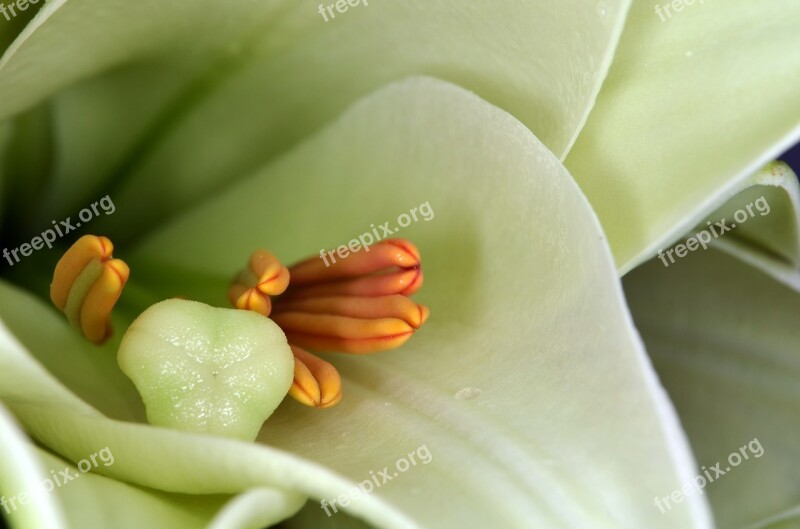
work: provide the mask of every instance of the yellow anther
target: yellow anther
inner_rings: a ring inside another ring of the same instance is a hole
[[[62,257],[56,266],[50,290],[51,299],[56,306],[65,313],[70,323],[81,330],[85,337],[92,342],[99,344],[105,341],[111,334],[110,315],[121,294],[123,288],[129,276],[129,268],[122,260],[112,258],[113,244],[105,237],[87,235],[79,239]]]
[[[293,383],[289,391],[289,395],[299,402],[311,407],[322,408],[331,408],[340,402],[342,398],[340,375],[334,366],[314,355],[292,344],[291,348],[295,358],[295,370]]]
[[[288,269],[282,265],[278,259],[272,254],[263,250],[256,250],[249,260],[249,266],[235,277],[229,289],[228,298],[232,305],[238,309],[258,312],[266,316],[270,314],[272,305],[269,296],[279,295],[285,291],[288,286],[290,277]]]

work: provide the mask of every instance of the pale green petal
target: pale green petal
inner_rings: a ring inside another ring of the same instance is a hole
[[[654,255],[658,248],[676,239],[725,201],[748,177],[796,141],[800,132],[800,54],[788,52],[800,48],[800,33],[795,26],[800,16],[800,3],[793,0],[762,2],[734,0],[719,2],[695,2],[662,22],[653,9],[666,3],[638,2],[633,8],[614,63],[594,109],[566,163],[597,212],[610,241],[620,271],[625,272]]]
[[[280,492],[273,489],[255,488],[240,495],[233,499],[219,511],[213,521],[209,524],[208,529],[261,529],[283,520],[286,513],[292,513],[298,511],[305,503],[305,497],[299,495]]]
[[[163,230],[131,256],[132,267],[149,280],[162,276],[162,296],[180,292],[223,304],[227,280],[255,247],[267,247],[287,262],[343,243],[426,202],[436,214],[394,235],[411,238],[421,249],[427,279],[419,300],[431,306],[431,321],[401,350],[357,358],[341,356],[332,359],[344,376],[344,401],[323,414],[288,401],[267,424],[261,439],[326,465],[359,482],[425,444],[432,455],[431,463],[410,471],[374,493],[426,526],[676,527],[652,505],[656,494],[674,489],[691,472],[692,458],[629,320],[602,232],[586,201],[556,158],[515,119],[456,87],[429,79],[413,79],[390,87],[362,101],[335,124],[278,162]],[[703,499],[687,502],[676,515],[681,527],[709,527]],[[197,277],[218,278],[217,292],[195,286]],[[459,508],[441,509],[456,497]]]
[[[45,204],[76,208],[111,177],[127,176],[126,184],[114,190],[124,210],[108,220],[115,229],[133,236],[132,231],[216,191],[220,184],[254,169],[332,119],[355,100],[386,83],[413,74],[433,75],[459,84],[518,117],[559,157],[564,155],[582,127],[606,73],[631,0],[536,2],[496,2],[465,5],[461,0],[376,1],[354,7],[325,23],[316,0],[264,0],[193,1],[51,0],[0,61],[0,116],[6,117],[54,95],[59,90],[114,68],[106,79],[86,81],[85,90],[72,90],[57,100],[59,152],[65,153],[55,174],[56,182]]]
[[[779,521],[762,526],[749,528],[747,529],[761,529],[762,527],[765,529],[800,529],[800,508],[798,508],[790,518],[785,520],[783,518]]]
[[[12,410],[35,439],[73,461],[78,461],[105,446],[114,454],[114,465],[100,466],[95,471],[113,478],[164,491],[201,495],[239,493],[257,486],[271,486],[286,497],[281,501],[277,495],[269,505],[262,504],[255,508],[248,502],[230,505],[221,511],[220,516],[234,516],[240,519],[278,520],[294,514],[306,496],[336,497],[354,485],[324,468],[262,445],[244,443],[106,419],[78,399],[49,375],[11,335],[4,326],[0,325],[0,399]],[[353,512],[381,527],[409,527],[408,520],[374,496],[351,508]],[[27,313],[31,316],[41,314],[41,310]]]
[[[107,345],[100,347],[91,344],[67,324],[66,317],[51,304],[32,297],[24,291],[0,281],[0,315],[4,324],[35,356],[37,361],[47,366],[53,377],[48,384],[55,384],[57,379],[79,398],[65,398],[61,392],[50,390],[45,394],[45,402],[54,401],[76,412],[89,413],[93,411],[85,402],[110,417],[127,420],[144,419],[144,412],[139,395],[131,382],[118,367],[116,357],[116,348],[121,333]],[[3,382],[3,398],[29,398],[27,388],[37,380],[38,372],[34,367],[24,367],[26,359],[19,353],[0,357],[0,371],[16,368],[18,377]],[[9,345],[5,344],[9,351],[19,351]],[[119,330],[121,323],[118,319],[116,325]],[[0,338],[5,342],[10,338]]]
[[[407,81],[372,96],[309,144],[164,232],[133,256],[134,277],[166,275],[161,286],[195,295],[191,277],[219,278],[220,300],[231,270],[237,269],[255,245],[270,243],[280,255],[314,253],[316,248],[337,243],[427,200],[436,216],[403,232],[421,244],[428,278],[423,297],[435,314],[424,330],[404,349],[362,359],[336,358],[345,376],[345,401],[325,414],[288,402],[266,425],[262,437],[306,456],[306,460],[266,447],[111,421],[95,415],[43,374],[9,338],[0,350],[8,369],[0,370],[1,394],[37,440],[75,461],[102,444],[111,447],[117,462],[102,471],[110,476],[169,491],[198,494],[233,493],[259,486],[279,486],[320,499],[336,499],[353,485],[424,445],[432,459],[348,507],[348,511],[381,527],[410,527],[413,522],[441,527],[470,525],[564,527],[671,527],[651,503],[654,494],[674,488],[689,472],[692,460],[669,404],[662,395],[626,312],[611,258],[595,217],[562,166],[518,121],[458,88],[429,79]],[[676,513],[683,527],[710,527],[705,503],[695,499]],[[26,378],[26,392],[7,393],[7,381]],[[28,306],[28,318],[48,315],[41,307]],[[346,481],[310,461],[318,461],[349,477]],[[70,358],[41,355],[56,367]],[[441,510],[456,497],[463,508]],[[392,128],[395,142],[384,141],[386,128]],[[508,244],[512,237],[525,237],[523,243]],[[536,230],[521,229],[533,219]]]
[[[700,464],[710,467],[721,460],[723,470],[730,465],[724,460],[756,437],[765,451],[760,458],[752,457],[706,487],[719,528],[760,527],[774,517],[794,511],[795,524],[800,522],[800,427],[797,419],[800,412],[800,338],[797,321],[800,310],[800,295],[760,272],[723,253],[711,250],[698,252],[665,269],[658,261],[653,261],[630,273],[624,284],[634,318],[661,377],[676,405]]]
[[[43,6],[45,2],[41,1],[38,5],[29,3],[27,9],[21,11],[15,10],[16,16],[11,16],[11,13],[7,6],[6,12],[9,14],[0,18],[0,50],[5,51],[6,49],[21,32],[24,28],[35,15],[38,10]],[[4,5],[13,4],[12,2],[8,2],[8,4],[4,3]]]
[[[5,518],[18,527],[60,529],[67,527],[65,518],[58,502],[37,487],[41,481],[47,474],[30,442],[20,430],[5,408],[0,403],[0,495],[7,503],[0,507],[0,520]],[[9,498],[19,499],[20,493],[26,493],[35,508],[7,502]]]
[[[41,480],[50,479],[54,491],[51,495],[63,506],[67,521],[66,527],[76,528],[153,529],[202,529],[229,498],[225,495],[207,496],[190,496],[178,494],[170,494],[139,488],[93,473],[80,473],[76,466],[39,449],[38,454],[47,469],[36,486],[41,487]],[[88,458],[105,447],[99,446],[81,457],[90,463]],[[41,506],[37,503],[33,503],[23,510],[36,511]],[[38,527],[21,523],[19,527]],[[73,478],[69,482],[62,472]],[[105,464],[97,459],[101,467]],[[59,484],[52,480],[54,475]]]
[[[754,215],[749,217],[746,223],[738,225],[730,237],[721,237],[716,241],[720,248],[740,258],[744,261],[764,271],[800,292],[800,182],[790,167],[783,163],[772,163],[747,180],[742,191],[735,196],[724,206],[710,215],[708,220],[714,222],[722,218],[733,219],[736,211],[744,209],[749,205],[753,205]],[[754,202],[762,198],[760,212]],[[768,205],[768,209],[763,206],[765,201]],[[700,228],[705,227],[705,223],[701,223]]]

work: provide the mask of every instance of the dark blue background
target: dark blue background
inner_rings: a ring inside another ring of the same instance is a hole
[[[793,171],[800,177],[800,143],[799,143],[779,158],[792,167]]]

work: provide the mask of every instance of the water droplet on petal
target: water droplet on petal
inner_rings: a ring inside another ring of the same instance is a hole
[[[599,2],[597,6],[597,10],[599,14],[601,17],[605,17],[607,13],[607,7],[605,3],[606,2]]]

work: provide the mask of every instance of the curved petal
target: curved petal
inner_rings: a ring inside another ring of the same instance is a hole
[[[47,366],[53,377],[50,382],[55,384],[57,380],[68,388],[76,397],[67,399],[48,393],[48,400],[58,401],[61,406],[80,413],[92,413],[96,409],[111,417],[127,420],[144,420],[145,415],[139,395],[131,382],[119,369],[116,359],[116,351],[120,337],[118,336],[102,347],[92,345],[70,327],[63,315],[50,305],[29,295],[24,291],[0,281],[0,317],[3,323],[28,350],[34,352],[37,361]],[[37,371],[32,366],[20,371],[24,358],[19,356],[6,356],[0,359],[0,369],[11,370],[12,364],[17,371],[17,377],[4,383],[3,398],[14,398],[27,399],[27,389],[37,378]],[[115,323],[117,329],[124,329],[131,321],[121,322],[117,319]],[[6,344],[10,351],[17,350]]]
[[[594,109],[566,163],[597,212],[606,231],[618,265],[623,273],[654,255],[657,249],[691,228],[722,203],[748,177],[796,141],[800,133],[800,54],[786,54],[786,50],[800,48],[800,36],[795,23],[800,15],[800,4],[792,0],[755,3],[745,0],[681,4],[683,10],[661,20],[652,3],[642,2],[634,5],[614,63]]]
[[[278,491],[274,489],[256,488],[243,493],[232,500],[219,511],[212,522],[208,525],[208,529],[228,529],[233,527],[239,529],[258,529],[271,526],[284,520],[289,513],[295,514],[305,503],[306,498],[302,496]]]
[[[133,529],[145,527],[155,529],[202,529],[227,500],[229,496],[189,496],[151,491],[120,482],[91,472],[82,474],[76,466],[41,450],[37,453],[48,471],[36,485],[40,489],[44,480],[48,479],[50,483],[44,486],[55,490],[49,494],[64,507],[67,528],[98,528]],[[90,456],[97,454],[97,450],[84,454],[82,461],[91,462]],[[24,510],[36,511],[41,506],[34,502]],[[106,464],[95,457],[100,466]],[[19,527],[36,527],[36,525],[21,525]]]
[[[800,295],[762,273],[721,252],[710,250],[693,255],[666,270],[655,260],[631,272],[624,282],[632,312],[657,369],[678,410],[699,462],[708,468],[720,461],[723,474],[709,473],[715,480],[705,487],[719,527],[763,527],[781,518],[800,520],[800,454],[798,416],[800,412],[800,364],[797,316],[800,311]],[[736,465],[738,458],[729,456],[755,440],[759,441],[744,451],[750,456]],[[758,443],[764,449],[759,456]]]
[[[345,398],[338,407],[323,414],[286,402],[262,432],[261,441],[291,450],[360,482],[424,446],[433,459],[373,492],[424,525],[450,526],[631,527],[672,527],[653,505],[653,496],[676,487],[692,468],[691,457],[628,317],[604,237],[586,201],[558,161],[528,130],[508,115],[456,87],[430,79],[413,79],[389,87],[365,99],[329,128],[276,163],[164,229],[130,256],[141,277],[162,278],[162,296],[181,291],[223,304],[227,278],[253,248],[265,246],[288,262],[321,248],[336,247],[385,221],[390,230],[400,215],[427,203],[431,215],[401,231],[421,248],[427,279],[420,299],[431,308],[432,318],[404,349],[367,358],[334,358],[343,375]],[[710,526],[702,498],[685,503],[678,515],[684,528]],[[218,278],[218,293],[197,287],[197,277]],[[463,507],[442,512],[440,505],[454,495]]]
[[[582,1],[563,0],[556,5],[536,2],[505,2],[468,5],[458,0],[385,2],[350,2],[348,11],[332,18],[319,11],[326,5],[314,0],[274,0],[186,1],[54,0],[47,4],[0,61],[0,116],[7,117],[77,82],[115,68],[105,79],[88,81],[84,91],[74,90],[59,99],[58,117],[69,121],[58,124],[61,157],[47,205],[76,208],[111,177],[126,177],[127,184],[113,190],[123,210],[107,221],[118,234],[134,235],[128,221],[135,217],[137,229],[216,191],[222,183],[258,167],[342,112],[349,104],[383,84],[413,74],[432,75],[458,83],[517,116],[559,156],[565,154],[583,124],[609,66],[631,0]]]
[[[60,529],[68,527],[66,520],[58,502],[38,486],[47,474],[35,450],[5,408],[0,403],[0,494],[2,498],[2,506],[0,506],[0,522],[5,517],[17,527],[45,527],[55,529]],[[34,503],[35,508],[24,505],[19,501]],[[24,493],[25,499],[20,498]]]
[[[784,163],[777,162],[768,165],[744,184],[744,189],[719,210],[710,215],[710,219],[731,218],[741,209],[754,204],[760,199],[755,214],[749,217],[756,220],[739,225],[731,237],[721,238],[716,242],[721,249],[764,271],[800,293],[800,183],[796,174]]]

